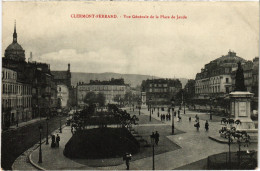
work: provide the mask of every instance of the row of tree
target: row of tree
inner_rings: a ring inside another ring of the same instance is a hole
[[[105,104],[106,98],[104,94],[100,92],[100,93],[97,94],[93,92],[88,92],[85,97],[83,101],[87,104],[89,105],[96,104],[97,106],[97,103],[99,107],[101,107],[105,106]],[[132,93],[133,92],[127,92],[124,96],[124,97],[119,96],[121,95],[116,95],[113,100],[119,104],[123,105],[131,103],[130,104],[136,103],[140,100],[140,96]]]
[[[85,101],[83,102],[89,105],[89,106],[95,104],[101,107],[105,106],[105,100],[106,100],[104,95],[103,93],[99,93],[97,94],[93,92],[88,92],[90,93],[87,93],[83,101]]]

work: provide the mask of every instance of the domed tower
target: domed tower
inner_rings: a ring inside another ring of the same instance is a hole
[[[13,42],[6,48],[5,53],[5,58],[8,59],[16,61],[25,61],[25,52],[21,46],[21,45],[18,44],[17,41],[16,24],[15,22],[14,29],[13,38]]]

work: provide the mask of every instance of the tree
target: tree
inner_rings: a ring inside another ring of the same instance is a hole
[[[97,102],[96,99],[96,94],[93,92],[88,92],[85,97],[84,99],[84,103],[88,103],[86,104],[91,105]]]
[[[114,98],[113,100],[118,103],[120,102],[121,98],[121,97],[118,93]]]
[[[105,97],[103,93],[99,92],[96,97],[96,102],[100,105],[98,106],[103,107],[105,104]]]

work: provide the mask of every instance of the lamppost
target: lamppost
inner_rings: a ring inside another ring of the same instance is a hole
[[[61,122],[61,107],[62,99],[60,97],[58,100],[58,109],[59,107],[58,111],[60,119],[60,133],[62,133]]]
[[[149,108],[150,112],[150,123],[151,121],[151,104],[152,98],[150,96],[149,100],[149,104],[150,108],[149,106],[150,110]]]
[[[212,120],[212,104],[213,100],[210,96],[210,120]]]
[[[152,161],[153,159],[152,166],[152,170],[155,170],[155,166],[154,157],[154,147],[155,141],[155,137],[154,133],[151,135],[150,135],[152,147],[153,149],[153,156]]]
[[[62,116],[60,112],[60,133],[62,133],[61,122],[61,116]]]
[[[39,158],[38,163],[42,163],[42,153],[41,144],[41,140],[42,128],[43,130],[42,125],[39,126],[40,138],[40,143],[39,154]]]
[[[46,136],[46,145],[50,144],[48,142],[48,123],[49,119],[47,115],[46,122],[46,127],[47,125],[46,129],[47,127]]]
[[[140,116],[141,103],[141,98],[139,98],[138,105],[139,110],[139,114]]]
[[[16,125],[18,128],[19,119],[18,116],[19,118],[18,113],[18,99],[16,94]]]
[[[185,92],[183,88],[182,93],[182,101],[184,110],[184,114],[186,114],[185,107],[185,102],[186,104],[185,99]]]
[[[172,135],[174,135],[174,99],[172,96],[171,103],[173,108],[172,109]]]

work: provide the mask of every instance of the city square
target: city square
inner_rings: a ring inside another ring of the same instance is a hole
[[[2,170],[255,170],[258,166],[258,136],[259,40],[259,8],[255,2],[237,4],[221,2],[216,3],[168,2],[163,3],[127,2],[127,6],[113,2],[26,2],[3,2],[3,23],[2,70],[1,164]],[[238,16],[236,9],[242,14],[248,13],[251,17],[246,21]],[[30,11],[30,17],[23,19],[24,11]],[[223,27],[220,34],[219,27],[225,26],[232,21],[228,27]],[[209,18],[201,17],[210,11]],[[241,41],[237,42],[237,35],[241,36]],[[193,13],[200,8],[201,14]],[[191,28],[194,32],[186,32]],[[90,10],[86,14],[85,9]],[[201,31],[202,26],[205,30]]]

